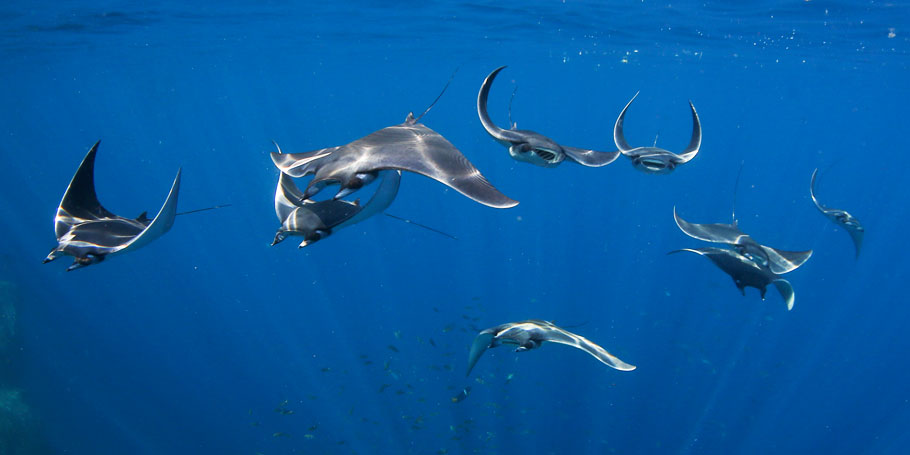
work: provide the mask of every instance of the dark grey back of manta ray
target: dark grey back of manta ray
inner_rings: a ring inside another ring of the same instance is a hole
[[[305,153],[294,153],[284,154],[273,152],[270,157],[279,169],[293,177],[315,176],[306,189],[322,184],[338,183],[344,188],[355,188],[359,183],[358,174],[374,173],[381,170],[402,170],[417,173],[433,179],[484,205],[496,208],[507,208],[515,206],[518,202],[504,195],[491,184],[463,154],[441,135],[415,120],[410,113],[407,120],[401,124],[384,128],[343,146],[332,147]]]
[[[814,191],[818,169],[815,169],[812,175],[810,183],[810,194],[811,198],[818,210],[835,224],[844,228],[851,237],[855,247],[855,257],[858,258],[862,245],[865,230],[859,220],[845,210],[828,208],[819,202],[815,196]]]
[[[674,206],[674,218],[680,230],[688,236],[708,242],[728,244],[737,248],[739,253],[756,260],[765,265],[775,274],[782,274],[794,270],[806,262],[812,255],[812,250],[795,252],[780,250],[759,244],[747,234],[739,230],[737,224],[724,224],[720,223],[704,224],[691,223],[679,217]]]
[[[45,262],[51,261],[63,254],[74,256],[78,259],[68,270],[96,262],[107,255],[140,248],[167,232],[173,224],[175,216],[181,176],[181,171],[178,172],[165,202],[154,219],[148,219],[145,212],[135,219],[123,218],[112,213],[103,207],[97,197],[94,181],[94,163],[100,141],[97,141],[86,155],[73,177],[58,207],[55,217],[55,232],[59,245],[46,257]],[[95,258],[95,262],[84,262],[90,256]]]
[[[744,287],[753,287],[759,290],[762,298],[765,298],[766,289],[769,284],[774,284],[787,304],[788,310],[792,310],[795,299],[795,295],[789,282],[766,268],[760,266],[744,256],[732,250],[712,247],[674,250],[667,254],[672,254],[685,251],[695,253],[708,258],[719,268],[731,277],[739,290],[745,295]]]
[[[577,163],[591,167],[598,167],[606,165],[616,160],[620,153],[619,151],[609,152],[603,152],[566,146],[557,143],[551,139],[533,131],[512,129],[507,130],[499,127],[492,121],[487,110],[487,104],[490,89],[495,78],[506,66],[501,66],[490,73],[484,81],[478,94],[477,103],[478,115],[484,128],[490,136],[510,149],[510,154],[517,160],[527,162],[544,167],[554,167],[559,164],[567,157]]]

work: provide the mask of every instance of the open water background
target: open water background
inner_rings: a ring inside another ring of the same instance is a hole
[[[907,278],[907,106],[910,101],[910,8],[905,2],[761,1],[735,7],[723,2],[373,2],[223,2],[191,6],[182,2],[64,1],[42,3],[13,0],[0,5],[0,115],[2,278],[18,288],[17,353],[5,367],[40,423],[40,433],[53,454],[503,453],[904,453],[910,442]],[[522,203],[509,211],[486,208],[429,179],[408,173],[389,212],[453,233],[457,242],[380,215],[300,251],[291,241],[269,248],[277,223],[272,203],[277,172],[268,157],[273,138],[289,153],[344,144],[423,110],[458,67],[452,86],[422,122],[454,143],[500,190]],[[233,207],[179,218],[170,233],[145,249],[67,274],[64,263],[40,264],[55,243],[51,217],[86,149],[99,138],[96,187],[103,205],[124,217],[158,209],[178,167],[183,167],[182,211],[228,202]],[[474,106],[483,77],[499,65],[509,65],[493,86],[489,110],[499,125],[507,125],[509,96],[517,85],[511,117],[519,124],[568,145],[612,151],[611,127],[626,101],[641,90],[625,121],[629,142],[681,150],[692,131],[686,100],[694,100],[705,134],[698,158],[665,176],[642,175],[622,157],[606,168],[592,169],[567,163],[550,170],[516,162],[482,130]],[[753,288],[742,297],[727,276],[702,257],[664,254],[672,249],[703,246],[679,232],[671,217],[674,205],[691,222],[728,222],[739,163],[745,162],[736,205],[741,227],[759,241],[783,249],[816,251],[808,264],[786,276],[796,289],[796,307],[789,313],[773,288],[763,303]],[[477,329],[528,318],[550,319],[593,340],[639,369],[617,372],[576,350],[554,345],[524,354],[502,347],[486,353],[470,378],[464,378],[467,350]],[[816,211],[808,195],[809,176],[819,166],[818,196],[825,205],[850,210],[868,230],[862,255],[855,261],[850,238]],[[450,399],[468,384],[473,392],[459,404]]]

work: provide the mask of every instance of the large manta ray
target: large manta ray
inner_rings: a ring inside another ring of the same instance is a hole
[[[818,169],[815,169],[812,175],[810,183],[810,193],[812,200],[820,212],[828,218],[834,223],[844,228],[852,238],[855,248],[855,255],[858,258],[862,244],[864,233],[864,229],[859,220],[844,210],[828,208],[820,203],[817,199],[814,191]]]
[[[626,363],[611,354],[598,345],[581,336],[558,327],[550,322],[541,320],[528,320],[519,322],[507,323],[483,330],[475,337],[470,350],[466,376],[470,373],[481,356],[487,349],[499,346],[504,344],[517,345],[516,352],[520,352],[538,348],[545,342],[551,342],[571,346],[582,350],[593,356],[603,363],[613,368],[624,371],[633,371],[636,367]]]
[[[275,208],[278,218],[282,225],[277,232],[272,245],[279,243],[290,235],[302,236],[304,239],[299,247],[304,247],[328,236],[339,229],[359,222],[386,209],[396,197],[400,183],[401,173],[396,170],[379,171],[380,185],[369,201],[364,205],[354,202],[333,199],[317,202],[305,199],[303,194],[298,188],[291,177],[281,172],[275,196]]]
[[[442,136],[419,122],[410,112],[404,123],[384,128],[348,144],[304,153],[284,154],[273,152],[270,157],[281,171],[293,177],[314,175],[304,192],[304,199],[309,199],[329,184],[340,184],[341,188],[334,199],[343,197],[371,182],[380,170],[404,170],[424,175],[448,186],[479,203],[496,208],[508,208],[519,204],[492,186],[464,155]]]
[[[667,254],[679,253],[683,251],[695,253],[708,258],[719,268],[732,277],[737,288],[745,295],[745,287],[753,287],[758,289],[763,300],[765,299],[766,289],[769,284],[773,284],[777,289],[786,302],[788,310],[792,310],[795,299],[794,292],[790,283],[768,269],[757,264],[745,256],[731,250],[712,247],[692,249],[687,248],[673,251]]]
[[[619,151],[611,152],[603,152],[560,145],[551,139],[533,131],[527,130],[516,130],[514,124],[508,131],[499,127],[492,121],[487,111],[487,104],[489,92],[494,79],[500,71],[507,66],[502,66],[490,73],[484,81],[480,89],[477,100],[477,109],[480,120],[487,133],[501,144],[509,148],[509,153],[514,159],[545,167],[555,167],[564,161],[566,157],[582,165],[592,167],[598,167],[606,165],[614,161],[619,155]]]
[[[704,241],[731,245],[741,255],[761,266],[769,268],[774,274],[782,274],[792,271],[806,262],[812,255],[812,250],[797,252],[786,251],[780,250],[760,244],[748,235],[739,230],[737,222],[734,217],[733,224],[697,224],[688,222],[680,217],[674,208],[674,218],[681,231],[691,237]]]
[[[625,105],[614,126],[614,140],[617,147],[622,154],[631,159],[633,166],[644,172],[654,174],[667,174],[673,171],[677,166],[688,162],[696,156],[700,148],[702,136],[699,117],[691,100],[689,104],[691,109],[693,124],[693,128],[689,146],[680,154],[676,154],[664,149],[655,146],[649,147],[632,147],[625,139],[623,130],[624,118],[627,110],[639,93],[636,93],[630,101]]]
[[[181,174],[179,169],[165,202],[154,219],[148,219],[146,211],[134,219],[124,218],[113,214],[103,207],[98,200],[95,190],[94,179],[94,163],[99,141],[94,144],[85,157],[69,185],[58,207],[55,218],[55,231],[58,242],[58,246],[52,250],[44,261],[46,263],[65,255],[73,256],[76,260],[66,269],[69,271],[103,261],[107,256],[134,250],[146,245],[164,234],[172,227],[175,218]]]

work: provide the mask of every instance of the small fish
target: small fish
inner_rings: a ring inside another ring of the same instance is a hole
[[[314,424],[308,428],[308,431],[313,432],[315,432],[318,428],[318,424]]]
[[[290,415],[294,413],[294,411],[289,409],[276,409],[275,411],[283,415]]]
[[[398,348],[393,345],[388,345],[387,348],[392,351],[396,353],[398,353],[400,352]]]
[[[451,324],[446,325],[442,330],[443,333],[447,333],[451,331],[455,328],[455,324],[453,323],[449,323]]]
[[[429,344],[433,346],[434,347],[436,347],[436,345],[435,341],[431,338],[429,338]]]
[[[304,437],[306,439],[311,440],[315,438],[315,435],[311,434],[305,434]]]
[[[331,371],[331,368],[329,367],[323,367],[321,370],[321,372],[326,373]]]
[[[455,396],[450,399],[454,403],[458,403],[464,400],[470,394],[471,388],[470,386],[467,386],[460,392]]]
[[[396,339],[400,339],[401,337],[401,331],[399,330],[397,330],[393,332],[393,336],[394,335]]]
[[[290,437],[290,434],[283,432],[274,432],[272,436],[276,438],[281,437]]]
[[[509,373],[506,377],[506,384],[508,384],[514,377],[514,373]]]

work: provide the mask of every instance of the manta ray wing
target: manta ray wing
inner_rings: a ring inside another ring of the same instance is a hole
[[[478,334],[475,338],[470,349],[468,360],[468,366],[466,376],[470,375],[470,373],[483,353],[491,346],[495,335],[487,329]]]
[[[776,274],[784,274],[796,269],[806,262],[813,254],[812,250],[797,252],[778,250],[774,248],[761,245],[762,250],[767,254],[769,259],[768,266],[771,271]]]
[[[401,176],[401,171],[397,170],[386,170],[380,172],[380,182],[379,186],[369,200],[358,213],[346,221],[338,225],[337,229],[358,223],[376,214],[383,212],[393,201],[397,195],[400,184]]]
[[[775,285],[775,286],[785,301],[788,309],[788,311],[792,310],[795,300],[795,294],[791,285],[787,280],[783,279],[778,279],[771,282]]]
[[[624,362],[604,349],[600,346],[581,336],[570,332],[558,327],[551,325],[549,332],[547,335],[547,341],[571,346],[582,350],[596,358],[603,363],[615,369],[623,371],[630,371],[635,369],[635,366]]]
[[[161,236],[170,230],[173,225],[177,212],[177,204],[182,170],[179,169],[166,200],[155,217],[145,229],[115,252],[124,252],[138,249],[148,244]]]
[[[519,204],[500,192],[471,164],[463,154],[442,136],[424,125],[405,123],[382,129],[362,139],[345,146],[343,151],[334,152],[333,156],[345,153],[351,153],[355,155],[352,166],[357,166],[357,172],[370,172],[383,169],[400,169],[424,175],[446,185],[477,202],[496,208],[508,208]],[[317,169],[317,179],[320,173]],[[319,165],[321,161],[313,164]]]
[[[275,210],[280,223],[283,223],[293,211],[295,209],[300,206],[303,200],[304,196],[293,180],[288,174],[281,171],[275,195]]]
[[[566,146],[562,146],[563,151],[573,160],[583,165],[590,167],[597,167],[604,166],[613,162],[619,157],[621,151],[609,152],[603,152]]]
[[[699,240],[716,243],[735,244],[742,238],[747,236],[734,225],[717,223],[713,224],[699,224],[687,222],[678,215],[674,206],[674,218],[678,226],[682,232],[689,236]]]
[[[844,226],[853,241],[855,248],[855,255],[858,259],[862,245],[864,234],[864,230],[856,227]]]
[[[73,177],[58,207],[55,218],[55,233],[58,240],[73,226],[86,221],[116,217],[115,215],[103,207],[98,200],[95,189],[94,180],[94,164],[97,151],[100,141],[98,141],[89,150]]]
[[[692,102],[690,99],[689,103],[692,116],[693,125],[693,129],[689,145],[679,155],[679,164],[686,163],[695,157],[699,151],[702,139],[700,120]]]

